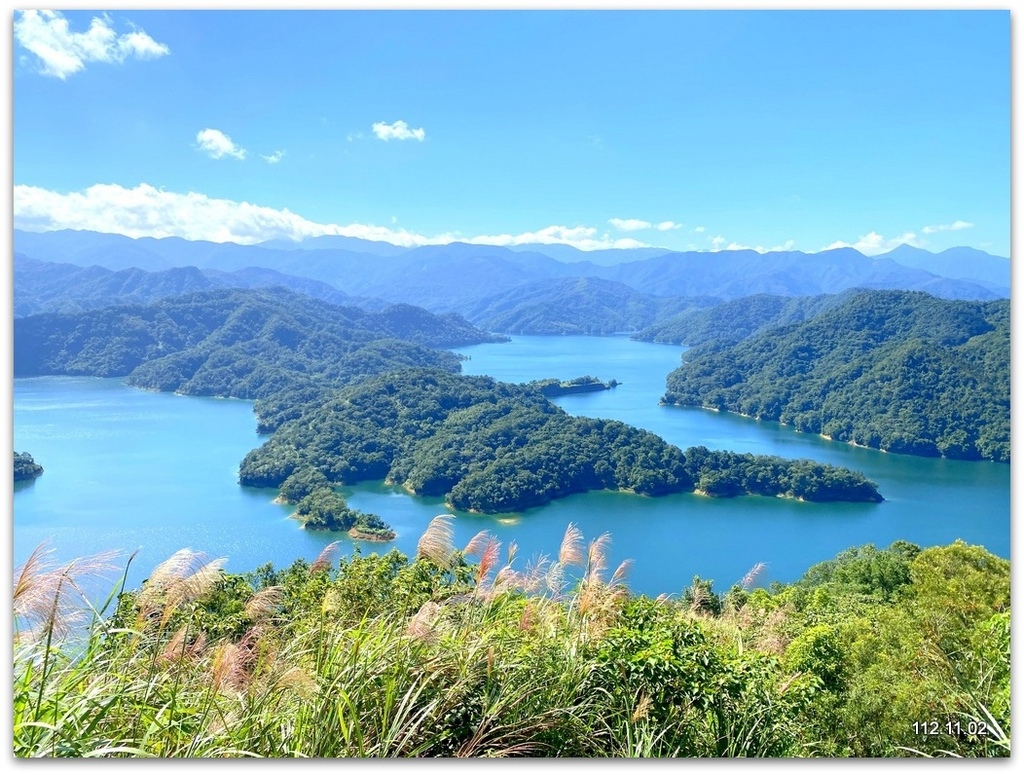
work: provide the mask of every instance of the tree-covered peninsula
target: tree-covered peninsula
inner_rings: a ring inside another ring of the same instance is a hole
[[[379,517],[352,510],[334,488],[366,480],[390,481],[420,495],[442,496],[455,508],[491,513],[517,511],[590,489],[614,489],[649,495],[695,491],[715,497],[752,494],[819,500],[881,500],[873,484],[854,472],[802,461],[735,455],[696,448],[684,452],[653,434],[619,422],[571,416],[548,401],[548,393],[611,388],[591,375],[563,384],[549,379],[519,386],[460,374],[460,356],[436,348],[494,339],[457,316],[433,314],[407,305],[395,305],[378,313],[333,305],[281,289],[200,292],[140,306],[122,306],[70,315],[38,315],[15,320],[15,375],[60,374],[126,376],[129,384],[163,391],[254,399],[259,431],[274,435],[242,461],[238,478],[243,485],[281,488],[281,499],[296,506],[295,514],[308,529],[348,530],[359,537],[385,539],[394,536]]]
[[[733,343],[766,329],[801,322],[852,297],[858,291],[845,291],[838,294],[825,294],[793,297],[764,294],[756,294],[702,308],[687,310],[649,326],[631,337],[636,340],[692,346],[716,340]]]
[[[725,410],[795,426],[799,430],[887,451],[929,456],[1006,461],[1010,460],[1010,300],[983,302],[943,300],[921,292],[865,291],[803,322],[770,328],[733,344],[717,339],[687,351],[683,365],[668,376],[664,402]]]
[[[394,305],[379,313],[337,306],[280,288],[252,290],[223,290],[192,293],[144,305],[118,306],[76,314],[43,314],[14,320],[14,376],[57,374],[128,377],[129,385],[179,393],[257,399],[284,390],[305,389],[315,394],[324,386],[339,386],[401,367],[418,366],[459,371],[459,357],[443,348],[503,339],[477,329],[456,315],[435,315],[408,305]]]
[[[489,379],[418,369],[380,376],[345,389],[281,427],[264,445],[248,454],[240,467],[240,482],[250,486],[277,487],[313,468],[329,482],[340,485],[380,479],[421,495],[443,496],[453,508],[492,513],[522,510],[566,495],[597,489],[616,489],[648,495],[695,491],[714,496],[756,494],[818,500],[882,500],[874,485],[855,472],[821,464],[690,448],[685,453],[653,434],[616,421],[571,416],[548,401],[537,386],[504,383]]]

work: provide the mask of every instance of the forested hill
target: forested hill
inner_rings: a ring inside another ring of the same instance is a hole
[[[714,340],[737,342],[761,330],[806,320],[824,310],[843,303],[858,292],[853,290],[837,294],[792,297],[763,294],[757,294],[699,309],[691,309],[649,326],[633,336],[635,340],[693,346]]]
[[[639,330],[667,317],[688,310],[700,310],[721,301],[710,297],[668,297],[639,292],[622,283],[591,277],[577,277],[535,281],[488,297],[466,306],[463,311],[467,319],[488,330],[516,334],[541,335],[606,335]]]
[[[713,341],[687,351],[685,363],[668,376],[665,402],[726,410],[793,425],[800,430],[893,452],[967,459],[1010,460],[1010,301],[975,302],[942,300],[920,292],[864,291],[806,321],[763,331],[734,344]]]
[[[451,507],[492,513],[518,511],[567,495],[597,489],[619,489],[647,495],[694,491],[721,497],[750,494],[821,500],[881,501],[873,484],[856,472],[817,463],[689,448],[685,453],[653,434],[616,421],[571,416],[548,401],[537,387],[496,382],[492,379],[416,369],[376,377],[344,389],[279,428],[271,439],[245,457],[240,469],[241,484],[277,488],[291,481],[321,478],[334,484],[350,484],[365,480],[386,480],[425,496],[444,496]]]
[[[459,359],[454,353],[433,349],[496,340],[455,315],[434,315],[408,305],[396,305],[377,313],[350,307],[339,307],[282,289],[202,291],[144,305],[119,306],[71,315],[43,314],[14,320],[14,376],[57,374],[125,376],[136,386],[191,394],[260,398],[287,388],[339,386],[359,378],[413,365],[459,371]]]
[[[785,296],[807,296],[862,287],[925,291],[944,298],[989,300],[1008,295],[1009,289],[990,280],[1009,276],[1009,260],[974,251],[968,255],[949,250],[940,257],[912,255],[915,267],[898,263],[899,253],[871,258],[849,247],[818,252],[733,250],[711,252],[623,251],[612,266],[585,260],[562,261],[543,254],[542,250],[513,250],[500,246],[457,243],[424,246],[377,255],[355,252],[352,241],[329,240],[322,249],[303,249],[302,242],[288,251],[267,246],[149,238],[134,240],[118,235],[68,231],[37,233],[14,230],[14,251],[36,259],[123,270],[132,266],[152,271],[188,266],[230,272],[248,267],[265,267],[282,273],[320,281],[351,295],[414,304],[435,312],[456,311],[467,315],[470,307],[488,298],[544,281],[586,277],[619,283],[639,293],[667,297],[711,297],[727,300],[762,293]],[[983,269],[984,281],[974,273],[974,268]],[[566,250],[551,251],[565,258]]]
[[[267,268],[251,267],[228,272],[211,269],[202,270],[194,266],[175,267],[158,271],[148,271],[135,267],[116,270],[94,265],[84,267],[73,264],[40,261],[16,252],[14,258],[13,304],[15,317],[51,312],[72,313],[118,305],[142,304],[186,293],[223,288],[263,288],[279,286],[335,304],[367,306],[367,301],[350,296],[325,283],[305,277],[292,276]]]

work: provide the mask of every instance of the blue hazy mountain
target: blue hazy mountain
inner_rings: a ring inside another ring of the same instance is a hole
[[[948,299],[987,300],[1009,296],[1008,284],[1003,283],[1009,260],[964,247],[933,254],[911,248],[872,258],[849,247],[813,253],[786,251],[761,253],[751,250],[707,252],[667,252],[609,265],[586,261],[563,261],[541,252],[553,246],[537,246],[537,251],[461,243],[432,245],[381,255],[328,246],[332,243],[367,248],[344,238],[332,238],[313,250],[293,245],[288,249],[164,238],[131,239],[123,236],[74,231],[32,233],[14,230],[14,251],[41,261],[99,266],[118,271],[134,267],[154,272],[185,266],[230,273],[256,267],[323,283],[346,294],[420,306],[435,312],[465,311],[485,300],[528,286],[536,294],[539,283],[586,277],[618,283],[634,291],[656,297],[736,299],[755,294],[802,296],[839,293],[850,288],[918,290]],[[583,296],[562,301],[581,310],[589,307]],[[551,292],[560,295],[566,288],[556,284]],[[580,325],[592,328],[597,322],[591,318]],[[592,290],[580,285],[580,294]]]

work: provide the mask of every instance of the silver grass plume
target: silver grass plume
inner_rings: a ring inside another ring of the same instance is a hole
[[[428,559],[443,568],[450,568],[455,550],[453,543],[454,530],[452,524],[454,517],[447,514],[442,514],[434,517],[421,537],[417,545],[417,556]]]
[[[582,566],[584,561],[583,554],[583,545],[584,541],[583,534],[574,523],[569,523],[565,532],[559,552],[558,561],[563,567],[573,565]]]
[[[203,555],[190,549],[182,549],[160,564],[142,586],[137,603],[140,617],[149,618],[161,610],[160,624],[161,628],[180,607],[200,598],[212,589],[221,576],[225,558],[205,562]]]
[[[325,546],[311,565],[308,572],[310,576],[329,569],[333,564],[335,557],[342,542],[338,541],[334,541]]]
[[[32,552],[27,560],[14,571],[12,592],[13,622],[16,634],[22,637],[31,634],[40,635],[48,632],[58,638],[69,634],[85,616],[86,610],[92,607],[81,585],[87,577],[105,578],[106,574],[116,569],[113,561],[120,556],[118,552],[106,552],[75,560],[58,567],[47,559],[53,550],[42,543]]]
[[[741,587],[747,590],[751,589],[756,582],[757,578],[762,574],[767,567],[766,563],[762,562],[759,562],[752,567],[742,579],[740,582]]]
[[[591,541],[588,548],[587,559],[587,571],[586,576],[588,583],[600,583],[602,574],[607,567],[607,550],[608,546],[611,542],[611,535],[606,532],[597,538]]]
[[[622,561],[613,573],[611,578],[608,583],[609,587],[619,587],[624,586],[626,577],[633,564],[632,559],[627,559]]]
[[[481,530],[471,539],[462,550],[462,554],[466,556],[480,555],[486,547],[492,535],[486,530]]]
[[[258,591],[247,603],[243,612],[248,620],[256,620],[261,619],[277,611],[284,598],[284,588],[280,586],[271,586]]]

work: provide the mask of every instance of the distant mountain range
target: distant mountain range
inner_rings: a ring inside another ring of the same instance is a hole
[[[677,313],[751,295],[804,296],[839,293],[850,288],[920,290],[947,299],[988,300],[1010,296],[1010,260],[970,248],[952,248],[937,254],[904,245],[882,256],[868,257],[850,247],[810,254],[794,251],[759,253],[755,251],[674,252],[651,248],[585,252],[563,245],[496,246],[455,243],[408,248],[350,237],[326,236],[297,242],[275,241],[249,246],[174,238],[132,238],[86,231],[15,232],[15,316],[59,309],[66,311],[93,308],[98,304],[149,300],[200,288],[283,286],[332,302],[379,308],[387,303],[413,304],[435,312],[458,312],[492,330],[522,333],[603,333],[644,328]]]

